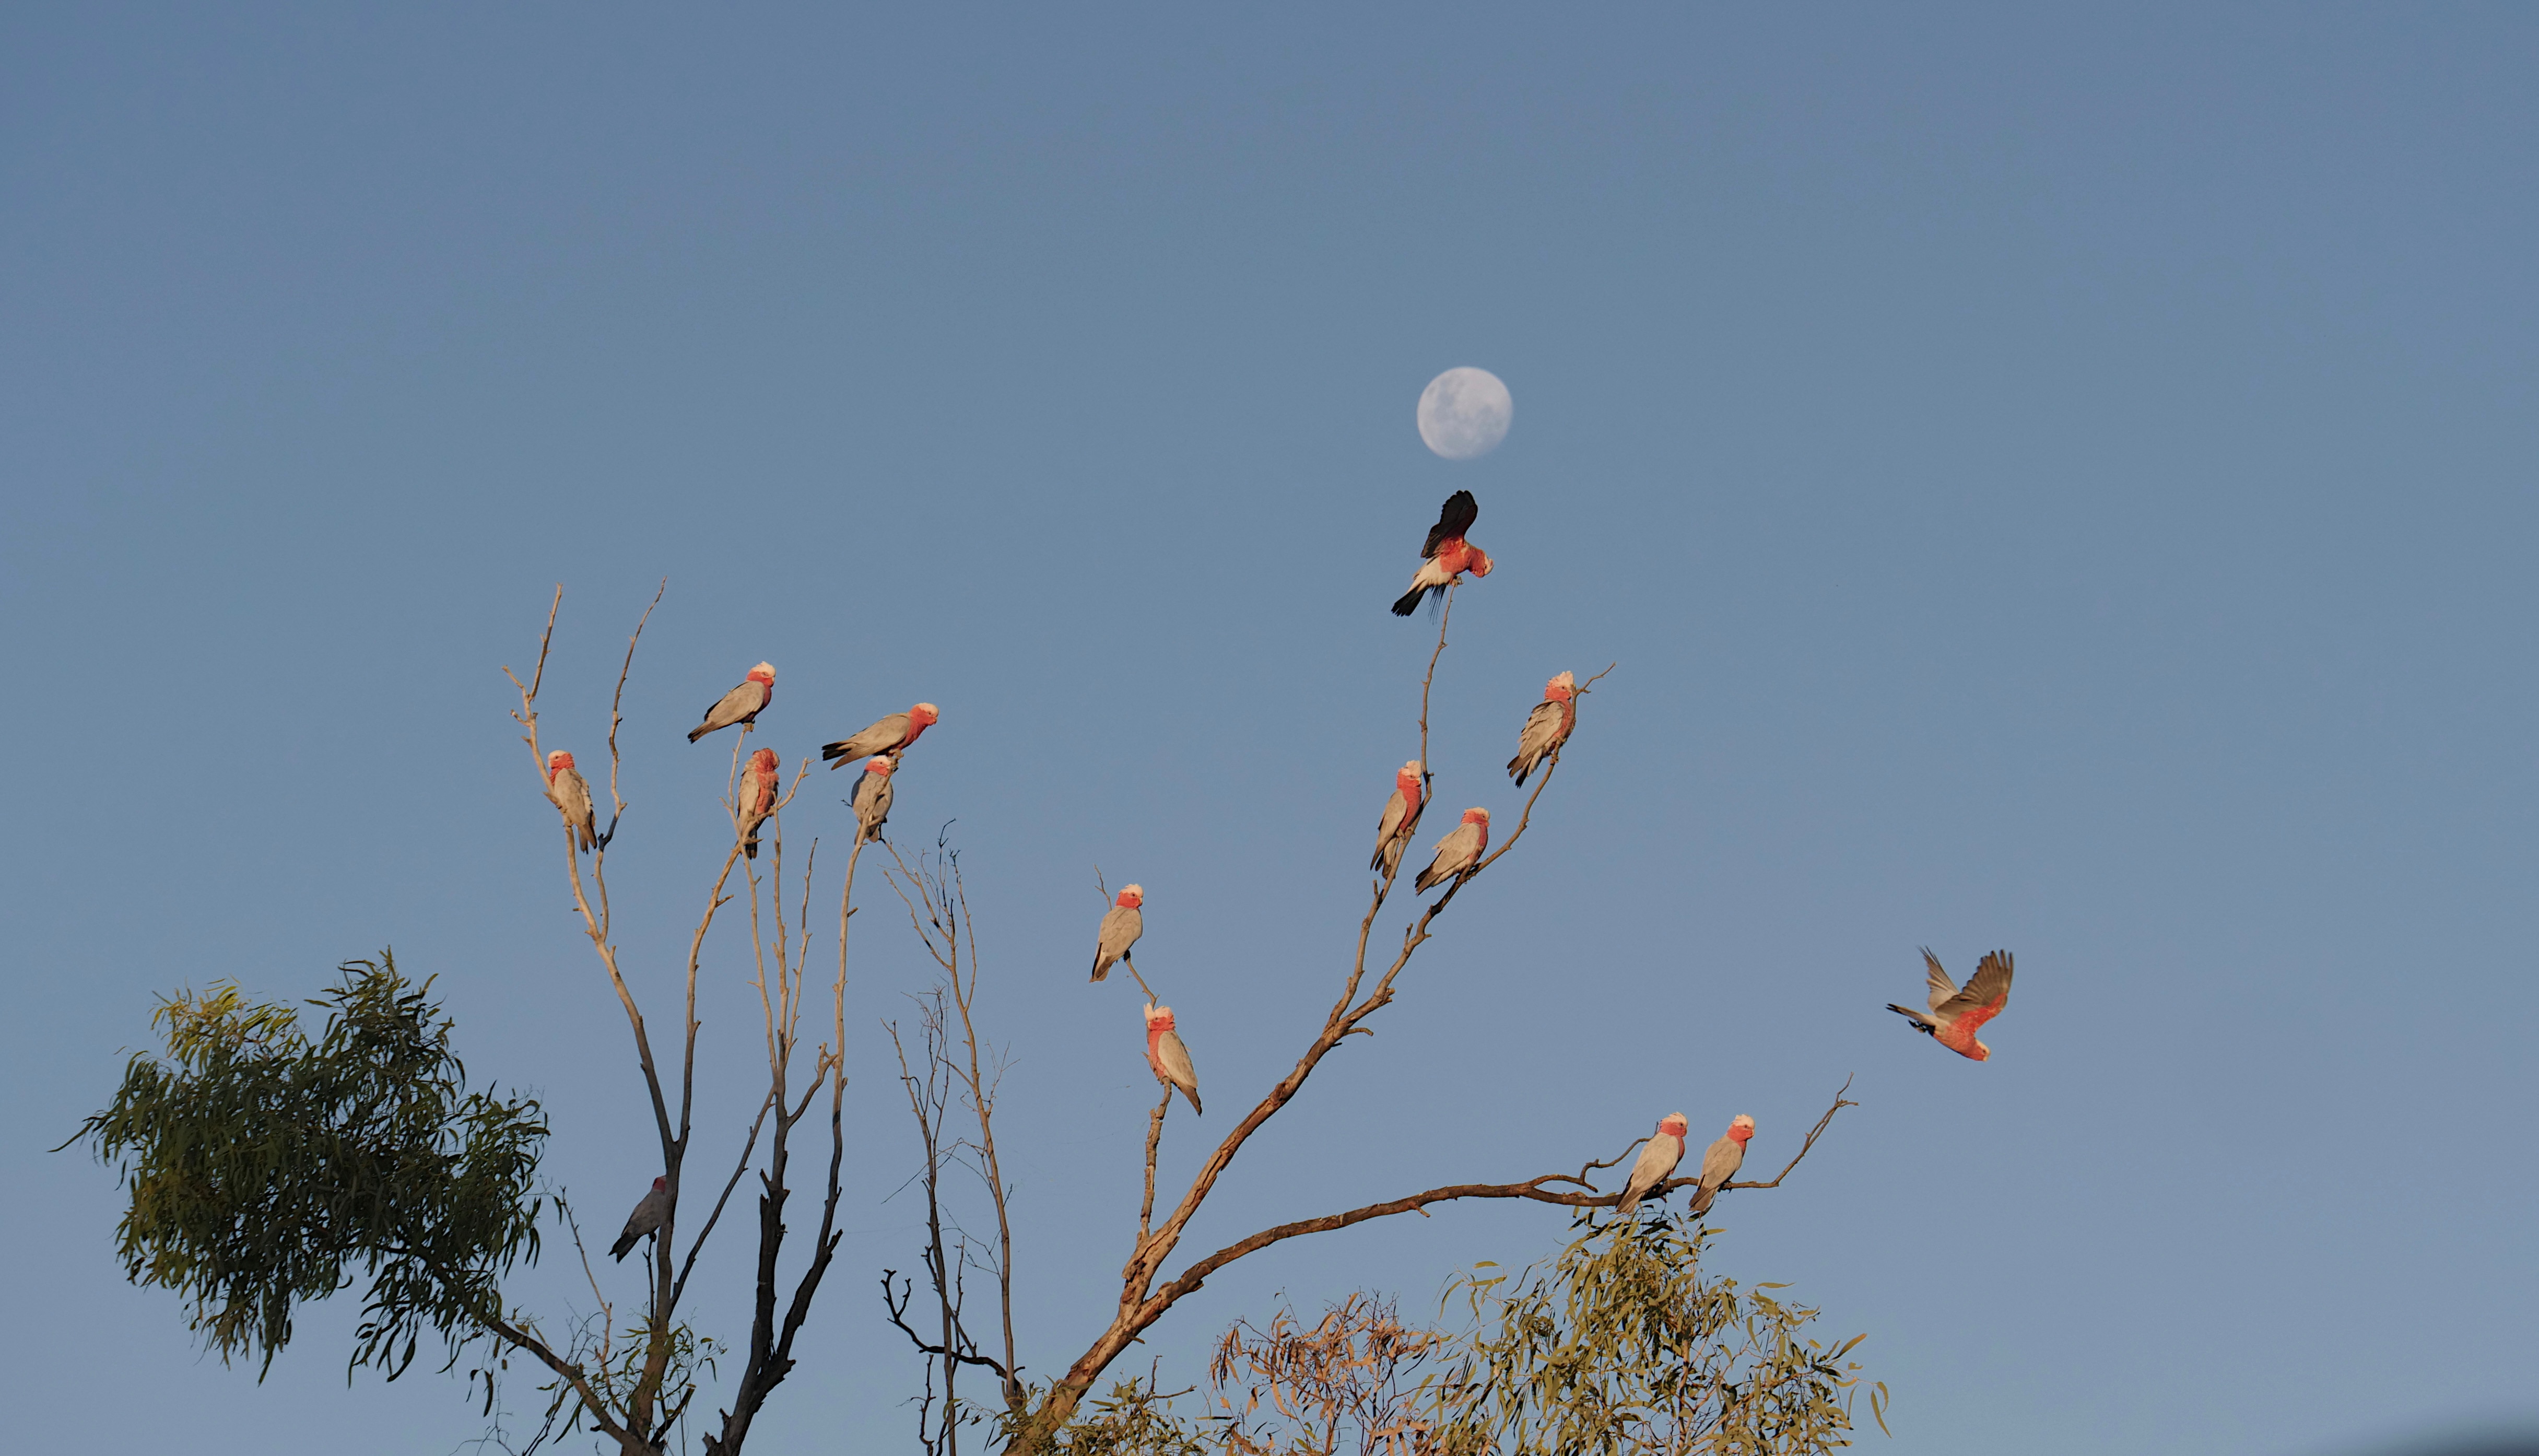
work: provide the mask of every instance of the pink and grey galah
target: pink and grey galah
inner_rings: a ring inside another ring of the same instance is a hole
[[[1422,892],[1473,869],[1487,847],[1490,813],[1486,808],[1473,807],[1464,811],[1460,824],[1439,840],[1431,865],[1414,879],[1414,890]]]
[[[1529,775],[1570,735],[1576,717],[1574,673],[1564,670],[1546,683],[1543,702],[1533,709],[1521,730],[1519,751],[1506,768],[1518,787],[1522,787]]]
[[[1470,491],[1457,491],[1445,502],[1438,521],[1430,530],[1422,547],[1423,564],[1415,574],[1409,590],[1392,605],[1395,616],[1411,616],[1424,595],[1442,593],[1466,570],[1476,578],[1488,576],[1495,565],[1485,553],[1466,539],[1466,533],[1477,518],[1477,503]]]
[[[1397,873],[1401,857],[1415,832],[1423,806],[1422,763],[1412,759],[1398,770],[1395,790],[1388,799],[1380,819],[1378,841],[1370,867],[1390,879]]]
[[[857,816],[858,827],[857,844],[878,839],[880,829],[885,825],[894,797],[893,777],[897,761],[892,755],[873,756],[866,762],[849,801]]]
[[[1689,1124],[1684,1113],[1669,1113],[1658,1123],[1655,1134],[1643,1147],[1629,1175],[1616,1211],[1618,1214],[1626,1216],[1632,1213],[1642,1199],[1672,1175],[1684,1153]]]
[[[758,714],[771,702],[775,671],[771,663],[762,661],[752,668],[741,682],[707,710],[703,722],[687,735],[692,743],[719,729],[736,725],[751,725]]]
[[[1705,1152],[1698,1189],[1688,1211],[1694,1213],[1706,1213],[1717,1193],[1740,1171],[1745,1155],[1747,1142],[1753,1136],[1754,1124],[1752,1117],[1741,1114],[1735,1117],[1724,1136],[1712,1144]]]
[[[1146,1024],[1147,1058],[1158,1081],[1181,1089],[1196,1115],[1202,1115],[1195,1071],[1188,1050],[1177,1034],[1175,1016],[1171,1008],[1149,1003],[1142,1008]]]
[[[915,742],[926,728],[939,721],[938,709],[930,703],[918,703],[905,713],[888,715],[851,737],[824,745],[821,755],[834,769],[875,754],[900,752]]]
[[[611,1249],[612,1258],[619,1263],[644,1238],[656,1232],[668,1214],[669,1201],[665,1177],[656,1177],[652,1184],[651,1190],[636,1206]]]
[[[772,813],[779,798],[779,760],[775,749],[762,747],[753,753],[742,776],[738,798],[742,846],[747,857],[754,860],[758,855],[760,844],[758,833],[761,823]]]
[[[574,754],[557,749],[547,755],[548,796],[562,813],[564,822],[573,833],[577,848],[582,851],[591,850],[596,845],[595,812],[587,784],[576,769]]]
[[[1907,1017],[1918,1030],[1930,1035],[1940,1044],[1970,1060],[1987,1061],[1992,1053],[1975,1034],[2004,1009],[2013,975],[2013,956],[2005,948],[1986,955],[1963,989],[1956,987],[1931,952],[1925,947],[1929,1011],[1919,1011],[1890,1003],[1887,1008]]]
[[[1131,961],[1131,950],[1142,934],[1142,887],[1133,883],[1125,886],[1101,921],[1097,937],[1097,953],[1089,976],[1092,982],[1104,981],[1113,963]]]

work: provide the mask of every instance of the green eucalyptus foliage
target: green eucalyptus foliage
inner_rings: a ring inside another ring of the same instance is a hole
[[[1686,1215],[1620,1220],[1580,1237],[1549,1262],[1510,1276],[1468,1276],[1462,1283],[1475,1326],[1443,1375],[1429,1382],[1431,1436],[1422,1448],[1453,1456],[1613,1456],[1661,1453],[1708,1456],[1798,1456],[1847,1446],[1860,1366],[1844,1359],[1865,1335],[1826,1348],[1804,1333],[1818,1311],[1774,1298],[1771,1283],[1741,1292],[1735,1280],[1703,1278],[1698,1262],[1712,1234]],[[1884,1385],[1877,1385],[1871,1400],[1883,1427]]]
[[[131,1191],[119,1231],[121,1257],[131,1282],[177,1290],[187,1301],[189,1323],[226,1361],[243,1351],[261,1354],[259,1378],[291,1336],[294,1305],[349,1287],[356,1268],[370,1283],[352,1365],[378,1365],[392,1380],[410,1364],[427,1328],[442,1336],[451,1358],[502,1313],[498,1276],[538,1249],[533,1177],[547,1126],[535,1101],[469,1092],[438,1005],[382,956],[338,967],[342,982],[309,1005],[325,1009],[325,1028],[312,1040],[291,1006],[248,1003],[233,983],[164,1000],[153,1020],[166,1034],[165,1060],[136,1054],[110,1106],[86,1121],[80,1134]]]

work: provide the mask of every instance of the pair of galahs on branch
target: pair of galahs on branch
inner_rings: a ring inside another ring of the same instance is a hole
[[[1188,1049],[1177,1033],[1173,1008],[1148,1002],[1141,1007],[1146,1029],[1146,1057],[1159,1083],[1181,1089],[1196,1115],[1202,1111],[1195,1070]],[[1100,923],[1090,982],[1104,982],[1113,965],[1126,963],[1134,969],[1131,951],[1142,935],[1142,886],[1132,883],[1124,886]]]
[[[849,738],[823,745],[822,754],[833,770],[859,759],[867,760],[849,800],[858,819],[858,843],[878,838],[894,798],[893,777],[903,754],[940,716],[931,703],[918,703],[905,713],[888,715]]]
[[[763,747],[753,753],[745,766],[739,789],[737,805],[743,852],[754,861],[760,849],[759,827],[774,811],[782,796],[779,785],[779,756],[774,749]],[[742,681],[709,708],[700,725],[687,735],[692,743],[721,728],[736,726],[753,727],[757,715],[771,703],[776,672],[771,662],[762,661],[749,670]]]
[[[1685,1153],[1689,1122],[1683,1113],[1667,1114],[1633,1165],[1616,1210],[1624,1217],[1632,1213],[1642,1199],[1672,1176]],[[1725,1134],[1706,1150],[1697,1187],[1689,1211],[1694,1213],[1705,1213],[1720,1190],[1741,1170],[1748,1141],[1754,1135],[1754,1121],[1742,1113],[1733,1119]]]

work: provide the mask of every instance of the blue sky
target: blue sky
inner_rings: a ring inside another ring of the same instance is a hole
[[[1082,985],[1102,871],[1146,885],[1148,939],[1219,1122],[1291,1065],[1345,964],[1373,819],[1413,728],[1426,629],[1384,613],[1442,496],[1471,487],[1498,572],[1461,597],[1436,698],[1440,798],[1512,808],[1500,764],[1544,676],[1615,663],[1526,844],[1456,907],[1373,1038],[1350,1043],[1238,1163],[1193,1243],[1447,1182],[1574,1168],[1681,1106],[1705,1131],[1748,1111],[1774,1165],[1848,1075],[1859,1101],[1785,1189],[1722,1201],[1722,1272],[1794,1283],[1895,1390],[1895,1453],[2353,1452],[2417,1430],[2539,1421],[2533,1207],[2533,582],[2539,21],[2508,7],[2033,10],[1110,10],[1073,16],[469,7],[403,15],[323,7],[17,9],[0,18],[0,661],[21,705],[0,729],[0,897],[17,992],[0,1058],[12,1123],[0,1303],[49,1314],[0,1329],[29,1445],[446,1453],[481,1429],[454,1381],[341,1378],[350,1308],[313,1310],[265,1386],[197,1354],[169,1296],[119,1281],[110,1176],[57,1143],[109,1092],[161,991],[222,978],[291,998],[382,943],[440,982],[473,1072],[549,1103],[552,1177],[610,1212],[657,1171],[624,1026],[575,930],[497,668],[526,663],[553,584],[566,583],[547,731],[592,762],[625,631],[667,577],[628,696],[629,825],[614,855],[630,968],[659,998],[716,857],[724,755],[681,741],[700,709],[763,657],[783,673],[760,738],[793,757],[921,697],[945,711],[900,782],[900,835],[958,819],[1007,1078],[1026,1363],[1063,1369],[1101,1324],[1128,1237],[1147,1094],[1132,991]],[[858,946],[848,1239],[762,1443],[903,1440],[917,1367],[870,1293],[878,1269],[914,1264],[913,1145],[877,1030],[926,965],[879,907]],[[1423,1307],[1459,1267],[1547,1254],[1566,1234],[1553,1211],[1490,1206],[1293,1243],[1211,1280],[1148,1344],[1181,1384],[1227,1320],[1372,1285]],[[1916,990],[1920,943],[1959,968],[2006,944],[2022,975],[1984,1067],[1939,1054],[1879,1006]],[[1495,454],[1451,464],[1420,447],[1410,409],[1429,377],[1470,363],[1508,381],[1517,425]],[[738,1136],[755,1014],[735,932],[709,951],[709,1130]],[[560,1263],[520,1286],[554,1312],[577,1293]],[[740,1299],[716,1294],[702,1317],[741,1338]],[[850,822],[815,794],[796,832]]]

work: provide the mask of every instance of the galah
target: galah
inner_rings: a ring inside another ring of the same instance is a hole
[[[1465,810],[1459,825],[1440,839],[1431,865],[1416,877],[1413,889],[1422,892],[1472,869],[1478,862],[1487,845],[1490,814],[1486,808],[1475,807]]]
[[[1090,981],[1104,981],[1113,963],[1130,959],[1131,949],[1142,934],[1142,887],[1134,883],[1124,886],[1100,924],[1097,939],[1097,954],[1091,970]]]
[[[872,757],[867,761],[849,801],[857,816],[858,825],[858,843],[878,839],[880,830],[886,822],[894,797],[893,776],[897,759],[887,754]]]
[[[779,797],[779,758],[773,748],[760,748],[753,753],[746,767],[739,790],[739,809],[743,849],[749,859],[756,859],[759,849],[758,827],[773,811]]]
[[[642,1238],[656,1232],[668,1213],[669,1201],[665,1177],[656,1177],[652,1184],[651,1190],[636,1206],[611,1250],[612,1259],[620,1263]]]
[[[2014,957],[2005,949],[1987,954],[1962,990],[1956,986],[1933,954],[1925,947],[1929,1010],[1925,1012],[1888,1003],[1887,1008],[1907,1017],[1917,1029],[1932,1036],[1940,1044],[1970,1060],[1986,1061],[1992,1052],[1975,1034],[2004,1009],[2012,981]]]
[[[1703,1159],[1700,1182],[1695,1196],[1689,1207],[1690,1213],[1706,1213],[1718,1191],[1732,1179],[1742,1166],[1748,1141],[1753,1136],[1754,1125],[1752,1117],[1741,1114],[1735,1117],[1724,1136],[1709,1146]]]
[[[775,671],[771,663],[763,661],[752,668],[741,682],[707,710],[703,722],[687,735],[693,743],[712,732],[730,726],[753,724],[756,716],[771,702]]]
[[[822,756],[833,769],[878,753],[897,753],[915,742],[926,728],[936,723],[939,716],[936,707],[929,703],[919,703],[906,713],[887,715],[852,737],[822,746]]]
[[[1684,1153],[1689,1124],[1684,1113],[1669,1113],[1658,1123],[1655,1134],[1643,1148],[1630,1173],[1616,1212],[1625,1217],[1633,1213],[1641,1199],[1671,1176]]]
[[[1147,1035],[1147,1058],[1158,1081],[1181,1089],[1196,1115],[1201,1115],[1201,1110],[1195,1071],[1187,1048],[1177,1034],[1173,1009],[1148,1003],[1143,1008]]]
[[[1543,701],[1533,709],[1521,729],[1518,753],[1506,767],[1518,787],[1522,787],[1536,767],[1570,735],[1576,717],[1574,673],[1565,670],[1546,682]]]
[[[1379,837],[1370,867],[1381,872],[1389,879],[1396,874],[1402,855],[1414,833],[1423,807],[1422,763],[1417,760],[1407,761],[1397,774],[1396,787],[1385,805],[1379,824]]]
[[[579,850],[587,851],[596,846],[595,812],[587,784],[576,769],[574,754],[557,749],[548,755],[548,797],[559,807],[566,825],[572,831]]]
[[[1415,573],[1410,589],[1392,605],[1395,616],[1411,616],[1424,594],[1443,592],[1463,572],[1470,571],[1475,578],[1489,576],[1494,564],[1486,554],[1464,537],[1477,517],[1477,504],[1470,491],[1457,491],[1445,502],[1437,523],[1431,528],[1422,549],[1423,566]]]

